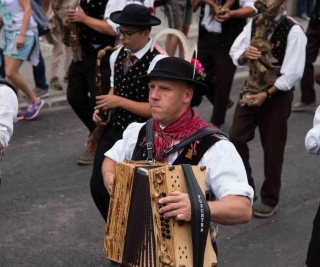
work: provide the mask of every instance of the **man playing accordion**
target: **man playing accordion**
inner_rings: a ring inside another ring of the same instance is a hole
[[[141,82],[149,83],[149,102],[153,119],[152,128],[154,136],[154,157],[159,156],[163,151],[184,140],[201,128],[213,126],[199,117],[192,108],[200,104],[207,90],[207,86],[198,80],[200,76],[194,65],[182,59],[175,57],[167,57],[158,61],[153,69],[149,74],[140,77]],[[207,175],[206,182],[206,191],[211,191],[215,197],[215,201],[208,201],[210,212],[210,221],[221,224],[237,224],[249,222],[252,215],[251,205],[253,198],[253,190],[248,184],[243,163],[233,144],[224,137],[218,134],[212,134],[188,144],[186,149],[182,149],[158,160],[169,165],[181,164],[187,157],[190,164],[206,166]],[[145,135],[145,123],[131,123],[124,132],[123,139],[119,140],[110,150],[105,153],[105,157],[102,167],[102,172],[105,186],[111,194],[114,177],[115,163],[127,160],[142,160],[147,158]],[[191,221],[191,204],[188,194],[175,191],[158,201],[161,206],[160,212],[167,218],[172,217],[180,221]]]

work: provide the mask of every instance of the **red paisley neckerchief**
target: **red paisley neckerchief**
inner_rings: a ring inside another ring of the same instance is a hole
[[[170,147],[175,143],[181,140],[185,140],[186,139],[195,132],[200,129],[208,126],[212,127],[213,125],[205,121],[197,114],[194,111],[190,106],[184,114],[183,114],[174,122],[163,129],[161,129],[159,122],[153,120],[153,129],[155,137],[155,158],[159,155],[164,152],[164,150]]]

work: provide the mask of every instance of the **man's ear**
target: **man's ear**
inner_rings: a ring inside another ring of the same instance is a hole
[[[184,101],[185,99],[184,103],[191,103],[193,97],[194,91],[194,87],[190,85],[190,87],[189,85],[185,92],[185,97]]]

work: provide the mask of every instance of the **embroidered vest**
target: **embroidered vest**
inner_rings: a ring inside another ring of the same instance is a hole
[[[148,102],[149,94],[149,90],[148,85],[142,83],[136,78],[146,74],[150,64],[155,56],[159,54],[158,50],[149,51],[130,69],[126,75],[123,72],[123,68],[122,64],[123,60],[126,56],[126,51],[122,48],[115,62],[114,72],[114,94],[123,97],[130,99],[134,101],[144,102]],[[114,127],[120,129],[125,130],[129,123],[134,122],[145,122],[147,118],[142,117],[121,108],[117,108],[113,110],[112,117],[110,123]]]
[[[284,17],[280,23],[276,28],[270,40],[270,45],[271,43],[272,51],[271,49],[272,55],[279,61],[274,65],[281,66],[282,66],[285,55],[287,43],[287,38],[291,28],[296,24],[294,21],[289,18],[285,17]],[[252,28],[252,32],[251,36],[254,36],[256,28],[256,24],[255,22],[258,18],[258,16],[257,16],[253,18]]]
[[[109,45],[113,46],[115,42],[115,36],[112,36],[100,33],[85,25],[79,22],[77,25],[78,30],[78,34],[81,46],[84,54],[96,54],[100,49],[105,47]],[[106,6],[109,0],[91,0],[88,4],[86,0],[81,0],[80,3],[81,8],[84,10],[85,14],[96,19],[103,20]],[[98,45],[98,48],[95,48],[91,45]]]

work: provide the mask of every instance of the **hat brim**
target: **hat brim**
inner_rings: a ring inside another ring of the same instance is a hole
[[[162,78],[166,78],[183,81],[193,84],[195,87],[194,94],[196,94],[200,96],[206,95],[207,94],[209,90],[206,84],[203,83],[195,80],[189,79],[185,79],[187,78],[172,75],[172,73],[163,71],[161,70],[153,70],[151,73],[146,75],[140,76],[137,78],[142,82],[147,84],[148,83],[149,83],[151,78],[158,78],[156,77]]]
[[[113,12],[110,16],[110,20],[120,25],[129,26],[143,27],[148,26],[154,26],[159,25],[161,24],[161,20],[156,17],[151,15],[151,17],[150,21],[143,23],[137,21],[127,20],[123,20],[120,18],[121,14],[122,11],[115,11],[117,12]]]

